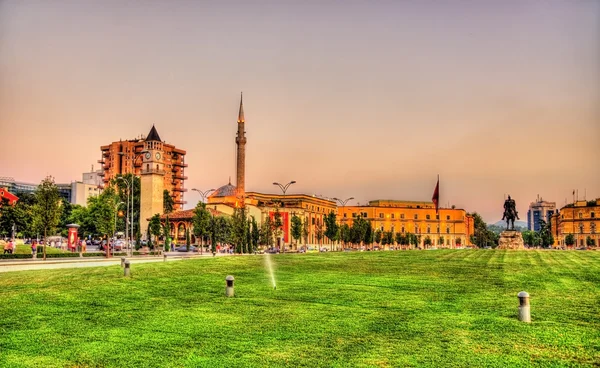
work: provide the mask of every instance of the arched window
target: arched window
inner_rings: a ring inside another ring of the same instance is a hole
[[[429,220],[430,219],[430,215],[428,215],[430,214],[426,215],[426,219]]]

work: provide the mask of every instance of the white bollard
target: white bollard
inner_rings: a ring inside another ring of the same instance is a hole
[[[530,297],[528,293],[524,291],[523,291],[518,294],[518,295],[520,306],[519,304],[518,315],[518,319],[523,322],[529,323],[531,322],[530,309],[530,303],[529,299]]]
[[[130,262],[129,260],[125,260],[124,263],[124,277],[126,277],[131,276],[130,267]]]
[[[225,280],[226,280],[226,291],[225,293],[227,297],[233,297],[234,295],[234,277],[230,275],[228,275]]]

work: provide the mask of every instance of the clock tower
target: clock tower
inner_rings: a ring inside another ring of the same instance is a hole
[[[149,219],[156,214],[163,215],[163,202],[164,180],[165,170],[164,172],[163,145],[158,134],[154,124],[144,143],[143,160],[141,175],[140,219],[140,230],[144,238],[148,232]]]

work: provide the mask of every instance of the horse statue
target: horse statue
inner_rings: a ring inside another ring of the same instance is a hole
[[[502,220],[506,220],[507,224],[507,229],[505,230],[513,230],[514,232],[514,223],[515,219],[519,220],[518,213],[516,209],[516,204],[514,200],[509,195],[504,204],[504,212]],[[511,224],[512,222],[512,227],[510,226]]]

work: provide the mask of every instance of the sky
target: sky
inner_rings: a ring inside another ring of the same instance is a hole
[[[505,194],[515,198],[522,220],[526,218],[527,207],[539,195],[562,206],[573,200],[572,191],[577,188],[580,199],[600,196],[600,0],[400,1],[184,1],[0,0],[0,176],[14,177],[17,181],[38,182],[48,175],[63,183],[77,180],[101,158],[100,145],[146,135],[154,123],[163,140],[187,151],[187,208],[194,207],[200,196],[190,188],[211,189],[235,179],[235,137],[240,90],[244,93],[247,140],[246,155],[246,190],[277,193],[272,183],[297,181],[287,192],[356,199],[348,205],[379,199],[430,200],[439,174],[441,203],[479,212],[488,223],[501,219]]]

